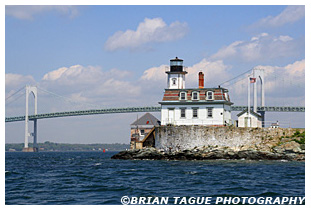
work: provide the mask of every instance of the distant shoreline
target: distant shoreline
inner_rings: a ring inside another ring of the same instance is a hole
[[[86,144],[78,144],[60,143],[56,143],[48,141],[47,141],[43,143],[38,143],[38,146],[39,152],[68,152],[89,151],[100,151],[102,152],[103,150],[108,151],[120,151],[125,150],[130,148],[130,145],[128,144],[115,143],[113,144],[102,143]],[[24,145],[23,143],[6,143],[5,146],[5,151],[8,152],[22,152]],[[33,145],[29,143],[29,147],[33,147]]]
[[[65,151],[66,150],[62,151],[58,151],[54,150],[56,151],[38,151],[41,153],[50,153],[65,152],[90,152],[99,153],[103,153],[103,151],[98,151],[82,150],[73,150],[69,151],[71,150]],[[4,151],[7,153],[24,153],[26,152],[20,151]],[[104,151],[107,152],[118,152],[116,153],[123,151],[121,150],[110,150],[108,151]],[[30,153],[35,153],[33,152],[27,152]]]

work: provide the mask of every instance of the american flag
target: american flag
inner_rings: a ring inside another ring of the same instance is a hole
[[[250,83],[255,83],[256,82],[256,78],[250,78]]]

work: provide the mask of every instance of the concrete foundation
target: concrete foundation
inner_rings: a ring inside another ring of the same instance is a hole
[[[305,129],[285,128],[252,128],[224,127],[191,126],[160,126],[155,128],[155,148],[164,150],[165,151],[179,151],[187,149],[193,149],[194,147],[213,146],[236,148],[238,150],[242,148],[250,148],[258,146],[264,146],[279,140],[281,136],[290,136],[294,134],[298,129],[301,133]]]

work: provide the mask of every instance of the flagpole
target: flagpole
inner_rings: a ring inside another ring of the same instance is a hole
[[[250,114],[250,76],[248,76],[248,118]]]
[[[257,112],[257,84],[256,80],[257,76],[256,78],[256,72],[255,74],[256,69],[253,69],[253,78],[251,78],[255,80],[251,82],[255,83],[253,85],[254,89],[253,87],[253,95],[254,99],[253,106],[253,110],[256,114]]]

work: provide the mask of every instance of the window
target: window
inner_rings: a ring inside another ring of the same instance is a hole
[[[176,80],[178,79],[174,78],[172,80],[172,85],[176,85]]]
[[[226,92],[225,94],[224,92],[225,100],[229,101],[228,100],[228,93]]]
[[[193,112],[193,118],[198,118],[198,108],[192,108]]]
[[[186,117],[186,108],[180,108],[181,112],[181,116],[179,117],[184,118]]]
[[[192,100],[199,100],[198,93],[199,92],[192,92]]]
[[[145,130],[143,129],[141,129],[141,135],[144,135],[145,134]]]
[[[180,92],[180,100],[186,100],[186,92]]]
[[[170,66],[182,66],[183,64],[183,62],[181,61],[170,61]]]
[[[206,98],[208,100],[214,100],[213,92],[212,91],[208,91],[206,95],[207,95]]]
[[[212,107],[208,107],[207,110],[207,118],[212,118],[213,116],[213,108]]]

